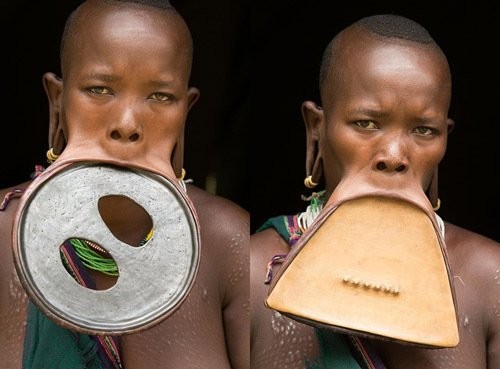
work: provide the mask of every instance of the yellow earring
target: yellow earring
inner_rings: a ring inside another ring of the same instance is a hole
[[[181,176],[176,178],[180,181],[183,181],[185,177],[186,173],[186,170],[183,168],[182,167]]]
[[[440,199],[438,197],[436,206],[433,207],[433,209],[434,211],[438,211],[440,209],[441,203]]]
[[[58,154],[55,154],[53,148],[50,148],[46,153],[47,161],[49,164],[55,161],[59,156]]]
[[[317,186],[319,184],[312,181],[312,175],[310,175],[306,177],[304,181],[304,184],[306,187],[311,189]]]

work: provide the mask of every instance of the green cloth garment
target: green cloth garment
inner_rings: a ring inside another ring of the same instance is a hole
[[[263,223],[257,230],[256,232],[259,232],[269,228],[271,228],[275,229],[282,238],[288,242],[290,238],[290,232],[286,224],[286,220],[282,216],[278,216],[276,217],[270,218]]]
[[[65,329],[57,325],[44,315],[30,302],[28,308],[28,312],[27,327],[25,341],[23,356],[23,369],[104,369],[97,356],[97,344],[90,336],[73,332]]]
[[[357,362],[352,355],[349,345],[344,336],[325,329],[315,329],[321,349],[321,354],[314,364],[310,364],[309,369],[327,369],[331,368],[354,369],[361,369],[360,365]]]

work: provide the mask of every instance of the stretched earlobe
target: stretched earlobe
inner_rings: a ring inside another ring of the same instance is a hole
[[[48,141],[51,154],[57,156],[61,154],[65,147],[67,142],[64,130],[65,128],[60,120],[61,106],[61,102],[63,87],[62,79],[53,73],[46,73],[43,77],[43,85],[49,101],[49,132]]]
[[[429,199],[434,210],[435,211],[439,210],[440,204],[440,200],[438,194],[438,168],[436,165],[436,167],[433,174],[427,191],[427,195]]]
[[[184,147],[184,128],[183,126],[177,140],[171,155],[171,162],[174,173],[177,178],[182,181],[186,173],[183,167]],[[200,94],[199,89],[192,87],[188,89],[187,97],[188,103],[187,110],[189,111],[198,99]]]
[[[172,167],[177,178],[182,178],[185,173],[183,166],[184,144],[184,131],[183,129],[177,140],[172,153],[171,158]]]
[[[322,159],[320,147],[319,143],[320,139],[320,135],[319,130],[324,118],[324,114],[322,108],[318,106],[312,101],[307,101],[302,104],[302,115],[305,123],[306,131],[306,177],[304,181],[304,185],[309,188],[313,188],[318,185],[321,179],[323,171]]]
[[[438,189],[438,166],[435,167],[429,186],[426,192],[434,211],[438,211],[441,205],[441,202],[439,198]],[[447,132],[448,134],[452,132],[455,126],[455,123],[453,119],[447,118]]]

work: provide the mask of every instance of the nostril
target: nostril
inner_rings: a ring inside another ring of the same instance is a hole
[[[396,170],[395,168],[396,172],[401,172],[405,170],[406,166],[402,164],[403,165],[399,165],[397,168],[396,166]]]
[[[112,130],[111,137],[111,138],[115,140],[119,140],[121,137],[120,133],[118,131],[114,130],[113,132]]]
[[[139,134],[135,133],[130,136],[129,137],[129,141],[134,142],[138,140],[139,138]]]
[[[378,162],[380,163],[377,163],[376,167],[377,169],[382,171],[386,169],[387,169],[387,165],[383,162]]]

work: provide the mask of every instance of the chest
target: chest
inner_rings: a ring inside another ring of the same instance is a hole
[[[457,306],[460,342],[456,347],[441,349],[428,349],[402,345],[379,341],[374,343],[388,369],[397,369],[401,368],[410,369],[430,368],[443,369],[463,369],[486,368],[486,342],[483,318],[479,295],[475,296],[478,292],[465,274],[460,277],[455,273],[454,282]]]

